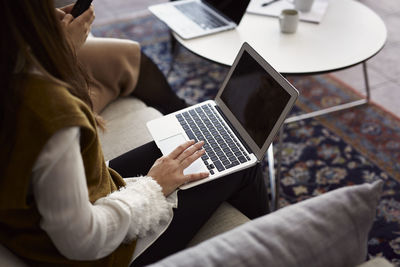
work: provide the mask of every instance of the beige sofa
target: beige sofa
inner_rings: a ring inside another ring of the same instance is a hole
[[[120,99],[108,106],[101,115],[107,120],[107,129],[105,133],[101,134],[101,138],[105,159],[109,160],[118,156],[132,149],[148,142],[152,140],[146,128],[146,122],[161,115],[162,114],[153,108],[147,106],[136,98],[129,97]],[[219,233],[229,230],[249,220],[247,217],[227,203],[224,203],[215,213],[209,221],[200,231],[191,242],[191,246]],[[8,266],[13,267],[26,266],[23,262],[16,257],[0,244],[0,267]]]
[[[107,122],[107,131],[101,135],[101,140],[106,160],[109,160],[119,155],[152,140],[146,128],[146,122],[162,115],[156,110],[147,106],[142,102],[132,97],[128,97],[116,101],[108,106],[102,114]],[[252,224],[244,224],[250,220],[237,210],[227,203],[223,203],[197,234],[191,242],[189,246],[193,246],[205,240],[243,224],[245,226],[250,225],[246,231],[252,231]],[[23,262],[0,244],[0,266],[26,266]],[[281,210],[275,214],[267,215],[263,222],[267,230],[272,232],[268,225],[268,222],[274,222],[273,217],[288,216],[297,208],[292,206],[292,210],[288,209],[288,215],[284,212],[287,208]],[[371,267],[375,266],[382,267],[388,267],[392,265],[384,259],[379,258],[365,263],[361,267]],[[242,265],[236,265],[232,259],[228,258],[223,266],[244,266]],[[246,246],[247,251],[241,251],[242,254],[251,253],[252,246]],[[302,243],[295,246],[301,247]],[[169,265],[162,265],[163,261],[160,266],[171,266]],[[301,217],[300,220],[305,221]],[[369,217],[374,217],[374,214]],[[305,208],[300,205],[299,207]]]

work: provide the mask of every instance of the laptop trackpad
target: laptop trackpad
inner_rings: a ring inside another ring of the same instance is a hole
[[[185,142],[186,142],[186,140],[183,134],[177,134],[175,135],[174,135],[159,141],[158,144],[159,147],[163,155],[167,155],[171,153],[177,147]]]
[[[184,136],[183,134],[178,134],[176,135],[175,135],[159,141],[158,146],[164,156],[169,154],[176,148],[180,145],[187,141]],[[202,161],[200,157],[184,170],[184,174],[198,173],[201,172],[208,172],[207,168]]]

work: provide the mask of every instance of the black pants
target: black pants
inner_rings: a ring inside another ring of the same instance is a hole
[[[141,266],[152,263],[181,250],[185,248],[189,242],[222,202],[227,201],[251,219],[264,215],[269,211],[267,191],[259,163],[253,167],[243,170],[213,181],[185,190],[180,190],[178,193],[179,204],[177,209],[174,209],[174,217],[168,229],[145,251],[134,262],[131,266]],[[162,156],[154,141],[133,150],[115,159],[110,162],[110,167],[116,170],[124,177],[132,177],[140,175],[146,175],[156,159]]]
[[[168,114],[187,107],[187,103],[182,99],[177,96],[166,79],[163,73],[159,69],[157,65],[145,54],[142,51],[141,55],[140,72],[137,84],[135,89],[132,94],[133,96],[137,97],[146,103],[146,104],[155,108],[164,114]]]

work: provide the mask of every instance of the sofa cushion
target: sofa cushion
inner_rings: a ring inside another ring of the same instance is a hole
[[[146,122],[153,119],[162,116],[160,112],[153,108],[146,106],[144,103],[137,99],[132,97],[127,97],[123,98],[120,98],[108,106],[100,115],[106,120],[106,131],[102,133],[100,130],[100,142],[101,140],[105,160],[110,160],[137,147],[153,140],[146,126]]]
[[[394,265],[390,263],[387,259],[380,257],[376,258],[374,258],[369,261],[366,262],[362,264],[357,266],[358,267],[394,267]]]
[[[226,202],[223,202],[213,214],[211,218],[206,222],[196,234],[187,246],[190,247],[196,245],[201,242],[217,235],[228,231],[251,220],[238,210]]]
[[[366,184],[341,188],[290,206],[281,209],[275,212],[245,224],[193,247],[176,254],[156,263],[152,266],[284,266],[319,266],[323,267],[332,266],[355,266],[365,261],[367,252],[367,237],[375,217],[376,207],[381,193],[382,181],[371,184]]]

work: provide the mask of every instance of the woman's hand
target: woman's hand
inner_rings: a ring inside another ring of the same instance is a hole
[[[91,25],[95,18],[94,9],[92,5],[86,11],[76,18],[73,17],[70,13],[73,7],[73,4],[64,7],[60,9],[56,9],[57,15],[60,19],[61,25],[65,33],[67,38],[75,50],[76,52],[83,45],[87,38],[91,29]]]
[[[159,183],[165,196],[167,196],[177,189],[180,185],[205,178],[209,176],[209,172],[204,172],[193,174],[184,175],[183,170],[204,154],[205,150],[201,149],[204,142],[202,141],[195,144],[193,140],[192,141],[188,141],[179,146],[168,155],[157,159],[148,173],[148,176],[150,176]]]

